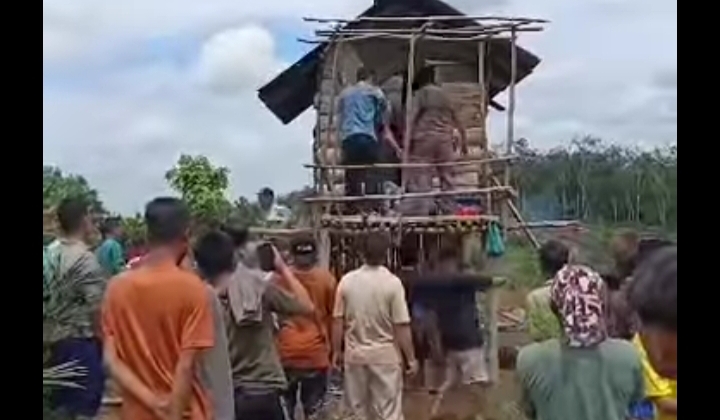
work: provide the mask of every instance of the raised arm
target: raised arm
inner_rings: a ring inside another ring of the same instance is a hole
[[[377,88],[375,94],[377,102],[377,111],[379,115],[379,120],[381,127],[381,137],[394,151],[398,157],[402,157],[402,150],[396,138],[390,129],[390,120],[392,113],[391,105],[387,98],[384,94],[381,89]]]
[[[288,302],[288,306],[284,304],[287,302],[273,301],[270,302],[274,311],[288,315],[311,315],[315,312],[315,307],[306,288],[300,282],[289,267],[282,258],[279,252],[273,248],[275,253],[275,261],[276,273],[283,285],[287,287],[296,301],[298,305],[293,305]],[[271,299],[277,297],[271,295]]]

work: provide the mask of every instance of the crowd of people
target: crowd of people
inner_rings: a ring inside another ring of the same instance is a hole
[[[677,247],[672,242],[655,238],[640,238],[635,232],[627,231],[617,235],[612,244],[617,269],[615,273],[601,275],[589,267],[576,263],[571,251],[562,243],[555,241],[546,242],[540,250],[540,265],[548,280],[545,284],[527,295],[531,336],[536,342],[520,350],[515,364],[522,393],[523,410],[531,419],[643,420],[648,419],[669,420],[677,417]]]
[[[401,248],[402,269],[396,274],[384,266],[391,242],[381,234],[368,236],[363,245],[364,264],[337,281],[328,270],[319,266],[317,245],[312,237],[296,237],[290,242],[288,257],[267,243],[252,242],[246,229],[231,225],[208,231],[190,241],[190,215],[184,202],[174,198],[156,198],[145,207],[148,252],[131,267],[124,266],[118,223],[111,219],[103,226],[104,240],[93,254],[84,241],[93,227],[84,202],[67,198],[56,208],[62,235],[44,250],[44,290],[62,284],[73,286],[77,316],[64,320],[52,347],[52,363],[76,361],[86,369],[77,388],[62,388],[53,394],[53,404],[76,418],[91,418],[98,413],[108,373],[121,392],[121,419],[290,420],[301,410],[304,419],[323,418],[327,413],[331,372],[341,372],[347,419],[402,420],[403,385],[412,377],[422,376],[420,382],[434,399],[430,415],[437,413],[449,387],[467,394],[476,412],[485,417],[493,402],[488,399],[489,374],[476,292],[490,286],[491,279],[461,271],[461,248],[451,243],[443,244],[426,266],[419,263],[418,249],[410,244]],[[619,267],[615,276],[603,275],[574,261],[573,252],[560,242],[548,241],[538,255],[547,283],[527,297],[529,318],[542,311],[554,314],[555,332],[532,334],[536,342],[520,349],[516,359],[516,371],[522,393],[521,406],[531,420],[632,420],[677,418],[677,245],[623,232],[613,244]]]

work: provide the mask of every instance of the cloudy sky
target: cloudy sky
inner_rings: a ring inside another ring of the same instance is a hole
[[[310,182],[309,174],[300,166],[310,160],[312,116],[309,112],[285,127],[258,101],[255,90],[308,49],[295,41],[298,36],[310,37],[312,28],[301,22],[301,16],[352,17],[368,7],[372,0],[272,0],[254,1],[220,0],[43,0],[43,164],[55,164],[67,171],[85,175],[112,210],[128,213],[139,209],[148,198],[167,191],[163,175],[182,153],[205,154],[215,162],[231,168],[233,195],[249,195],[265,184],[283,192]],[[544,59],[533,75],[518,87],[518,136],[527,137],[534,146],[550,147],[568,142],[574,136],[590,133],[621,144],[648,147],[675,142],[677,134],[677,12],[675,0],[449,0],[452,5],[471,14],[521,15],[552,20],[545,33],[525,34],[520,43]],[[504,121],[502,113],[490,117],[494,141],[501,141]]]

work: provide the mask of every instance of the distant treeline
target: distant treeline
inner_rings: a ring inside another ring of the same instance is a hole
[[[521,157],[513,169],[516,184],[520,195],[519,203],[524,214],[531,219],[574,219],[603,224],[629,224],[659,227],[673,231],[677,226],[677,145],[646,151],[605,144],[598,138],[586,137],[571,142],[569,146],[542,152],[532,149],[525,140],[518,141],[514,151]]]

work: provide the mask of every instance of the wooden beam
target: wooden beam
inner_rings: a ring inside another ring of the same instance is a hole
[[[488,164],[505,162],[517,159],[518,156],[513,155],[511,156],[504,156],[481,159],[475,159],[459,160],[450,162],[428,163],[423,162],[405,163],[381,163],[362,165],[327,165],[307,164],[303,165],[305,168],[312,169],[320,168],[325,169],[369,169],[414,168],[424,168],[445,167],[464,166],[483,165]]]
[[[446,197],[469,195],[476,195],[487,194],[488,192],[495,193],[507,193],[512,194],[514,190],[510,187],[501,186],[499,187],[491,187],[471,189],[462,189],[447,191],[438,191],[411,193],[404,193],[396,195],[384,194],[357,196],[326,196],[306,198],[302,201],[310,203],[354,202],[369,201],[399,200],[411,198],[423,198]]]

